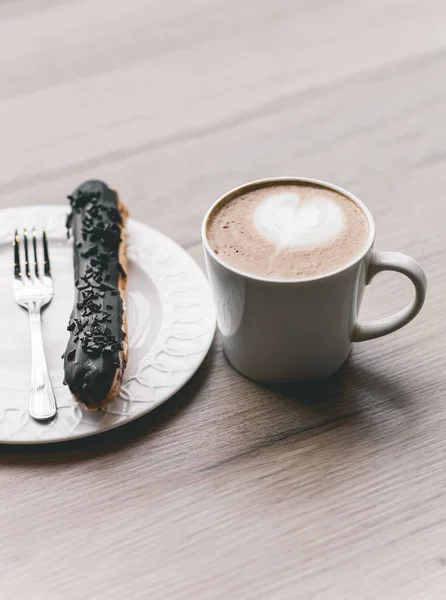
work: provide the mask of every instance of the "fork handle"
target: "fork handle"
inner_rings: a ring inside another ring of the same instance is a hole
[[[43,341],[41,324],[40,309],[29,311],[31,342],[32,361],[31,376],[31,386],[29,404],[29,412],[32,417],[37,420],[47,420],[54,417],[56,413],[56,405],[55,396],[50,377],[46,360]]]

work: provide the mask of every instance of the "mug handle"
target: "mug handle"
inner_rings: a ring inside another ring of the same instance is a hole
[[[366,277],[366,285],[368,285],[379,272],[388,270],[398,272],[407,276],[412,282],[415,288],[415,296],[412,302],[407,306],[393,315],[388,317],[356,324],[354,330],[352,340],[358,342],[377,338],[391,333],[401,328],[411,321],[420,311],[424,303],[426,294],[427,284],[426,275],[418,263],[411,258],[401,253],[386,251],[380,252],[373,252]]]

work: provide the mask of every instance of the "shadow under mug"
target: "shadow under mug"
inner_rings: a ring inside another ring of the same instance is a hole
[[[285,382],[326,377],[335,372],[347,359],[352,342],[361,342],[389,334],[404,326],[416,316],[423,306],[427,286],[425,273],[412,258],[397,252],[374,251],[375,227],[373,217],[365,205],[353,195],[340,187],[314,179],[286,177],[260,180],[243,185],[225,194],[214,203],[205,216],[202,227],[202,237],[208,274],[216,306],[218,324],[227,358],[236,369],[248,378],[267,383]],[[369,225],[369,238],[365,249],[349,263],[337,270],[323,275],[296,280],[264,278],[240,271],[221,260],[211,247],[207,238],[207,223],[210,215],[218,204],[259,188],[277,184],[300,185],[317,185],[345,196],[357,204],[367,217]],[[363,322],[357,321],[364,290],[377,273],[386,270],[395,271],[406,275],[413,283],[415,290],[414,299],[407,307],[386,318]]]

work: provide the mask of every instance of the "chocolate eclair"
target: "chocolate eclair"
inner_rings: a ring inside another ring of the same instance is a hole
[[[68,236],[73,239],[75,290],[75,300],[68,326],[70,336],[64,356],[64,368],[65,380],[76,400],[90,409],[105,408],[119,393],[128,355],[126,309],[125,303],[126,293],[127,249],[124,231],[128,213],[115,191],[100,181],[91,180],[81,184],[69,197],[71,212],[67,219]]]

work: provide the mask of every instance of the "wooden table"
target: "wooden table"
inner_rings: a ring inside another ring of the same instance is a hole
[[[42,448],[1,448],[0,461],[1,600],[146,599],[442,599],[446,597],[446,437],[444,304],[446,289],[444,271],[446,163],[446,6],[443,0],[338,0],[210,1],[202,0],[0,0],[0,207],[59,202],[83,179],[99,176],[118,188],[134,216],[178,240],[201,264],[200,223],[205,209],[221,193],[248,180],[275,175],[303,175],[328,180],[350,189],[368,204],[377,219],[377,248],[407,252],[423,264],[429,279],[428,301],[421,315],[403,330],[387,338],[356,345],[346,369],[320,389],[300,387],[266,388],[241,378],[225,361],[218,336],[201,370],[182,391],[154,413],[118,431],[78,443]],[[398,275],[382,275],[368,290],[362,316],[382,316],[407,302],[411,285]]]

